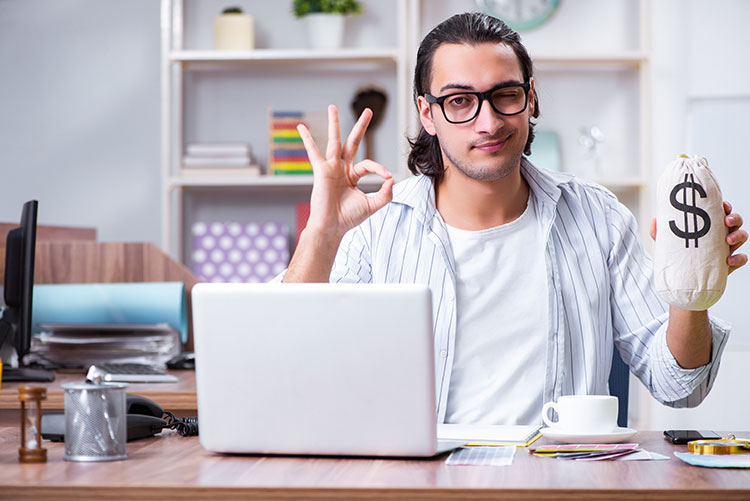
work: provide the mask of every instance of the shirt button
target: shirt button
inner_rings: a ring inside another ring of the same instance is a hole
[[[454,302],[455,301],[455,297],[454,296],[450,296],[449,299],[450,302]]]
[[[447,357],[447,350],[441,350],[440,353],[440,357],[444,358]]]

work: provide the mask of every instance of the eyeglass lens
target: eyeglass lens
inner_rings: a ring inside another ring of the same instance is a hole
[[[453,94],[443,101],[443,109],[447,119],[452,122],[461,122],[471,120],[478,112],[480,98],[475,94],[465,93],[467,94]],[[520,86],[514,87],[506,87],[496,90],[491,96],[491,103],[494,109],[501,114],[510,115],[519,113],[526,107],[526,91]]]

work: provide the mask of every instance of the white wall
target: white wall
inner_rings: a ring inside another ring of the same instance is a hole
[[[0,221],[19,221],[22,202],[34,198],[39,199],[39,223],[96,227],[102,240],[159,242],[159,0],[0,0]]]

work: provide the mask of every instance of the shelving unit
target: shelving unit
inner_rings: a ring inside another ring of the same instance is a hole
[[[388,122],[376,133],[380,156],[376,158],[393,172],[397,180],[407,177],[406,160],[408,145],[404,137],[415,135],[419,125],[411,97],[411,80],[417,47],[427,30],[453,13],[477,9],[472,0],[365,0],[365,11],[374,13],[374,21],[394,25],[394,34],[374,43],[328,51],[317,51],[297,47],[261,48],[251,51],[206,51],[206,38],[186,44],[187,7],[201,11],[191,19],[206,15],[206,4],[184,0],[162,0],[162,249],[185,263],[189,250],[185,235],[190,222],[209,214],[230,217],[259,215],[292,218],[294,203],[308,199],[312,183],[311,176],[250,176],[197,174],[181,167],[182,152],[187,141],[205,140],[206,123],[219,126],[227,114],[245,113],[234,109],[232,100],[242,93],[235,88],[227,98],[223,81],[234,81],[247,95],[258,83],[273,87],[265,99],[272,100],[276,94],[296,93],[309,98],[311,108],[325,109],[331,96],[311,95],[328,86],[338,86],[337,96],[350,91],[358,73],[379,78],[389,87]],[[581,0],[561,3],[559,18],[534,32],[521,34],[534,62],[542,112],[537,130],[554,129],[560,137],[563,170],[577,172],[577,128],[584,124],[604,124],[608,135],[606,169],[591,178],[614,191],[637,216],[645,241],[650,213],[651,145],[650,102],[650,0]],[[593,9],[616,11],[593,26],[594,33],[572,33],[571,20]],[[252,110],[258,118],[241,124],[267,130],[266,118],[257,114],[262,102]],[[206,103],[219,95],[220,120],[205,111]],[[377,189],[379,179],[374,176],[362,181],[364,189]],[[256,153],[265,154],[266,140],[251,141]],[[229,200],[244,207],[219,210]],[[610,31],[627,42],[607,40]],[[546,29],[552,33],[552,43],[543,36]],[[342,134],[349,132],[342,118]],[[270,4],[255,2],[264,9]],[[302,76],[308,88],[299,84]],[[340,117],[346,113],[340,104]],[[221,93],[208,88],[213,84]]]
[[[267,193],[279,194],[278,205],[289,205],[291,199],[302,200],[309,197],[313,176],[248,176],[227,174],[212,175],[204,169],[200,173],[182,168],[182,154],[186,140],[186,124],[189,115],[186,84],[192,72],[210,72],[244,71],[254,76],[254,72],[267,70],[283,72],[293,68],[304,74],[334,67],[342,72],[373,71],[372,68],[386,68],[391,89],[387,113],[396,116],[390,131],[375,136],[387,144],[380,148],[392,154],[393,165],[404,164],[407,144],[403,134],[407,124],[407,111],[410,101],[406,26],[411,0],[393,0],[396,36],[392,47],[348,47],[336,50],[313,50],[301,48],[261,48],[250,51],[219,51],[186,47],[186,17],[190,2],[185,0],[162,0],[161,8],[162,72],[162,248],[184,263],[187,249],[185,237],[192,206],[188,198],[194,195],[203,200],[207,192],[214,190],[218,197],[222,189],[241,190],[247,195],[247,202],[251,207],[256,199],[267,209],[271,204]],[[361,188],[368,190],[377,189],[379,184],[377,176],[367,176],[360,181]],[[397,178],[405,177],[398,167],[388,166]],[[316,102],[310,105],[324,110],[328,102]],[[265,148],[266,141],[253,143],[253,148]],[[263,116],[263,123],[256,123],[257,128],[268,129]],[[382,5],[372,2],[365,9]],[[342,122],[342,134],[348,133]],[[340,117],[346,112],[340,107]]]

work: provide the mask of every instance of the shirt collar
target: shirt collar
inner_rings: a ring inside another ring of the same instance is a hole
[[[412,208],[419,219],[425,222],[430,222],[436,213],[435,192],[432,179],[427,176],[419,175],[400,182],[394,188],[393,202],[403,204]],[[540,169],[531,163],[526,157],[521,157],[521,173],[528,182],[530,189],[538,204],[556,206],[562,193],[561,186],[569,183],[573,177],[569,174]]]

